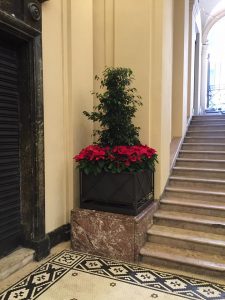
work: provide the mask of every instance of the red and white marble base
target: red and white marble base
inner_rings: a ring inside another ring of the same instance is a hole
[[[72,246],[73,249],[79,251],[106,257],[132,262],[138,261],[139,253],[140,249],[146,241],[146,232],[152,223],[153,215],[157,208],[159,202],[154,202],[137,216],[130,216],[93,210],[81,209],[80,208],[72,210],[71,215]]]

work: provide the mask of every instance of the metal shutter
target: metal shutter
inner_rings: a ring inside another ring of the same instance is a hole
[[[12,50],[7,47],[0,46],[0,256],[3,256],[18,246],[20,237],[21,229],[20,196],[20,162],[19,139],[19,99],[18,76],[18,67],[16,50]]]

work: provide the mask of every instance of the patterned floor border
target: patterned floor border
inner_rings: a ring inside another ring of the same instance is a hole
[[[64,250],[55,256],[15,284],[0,294],[0,300],[32,300],[36,299],[65,275],[70,271],[74,271],[73,276],[77,275],[76,271],[79,271],[127,283],[149,289],[153,290],[156,292],[150,297],[157,298],[157,291],[179,296],[188,299],[198,299],[225,300],[225,286],[205,281],[172,274],[150,269],[136,265],[122,262],[69,250]]]

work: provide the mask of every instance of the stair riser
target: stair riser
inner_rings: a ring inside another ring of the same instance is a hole
[[[188,158],[193,159],[191,158],[198,159],[208,159],[217,160],[215,159],[221,160],[225,160],[225,154],[209,153],[188,153],[180,152],[179,154],[179,158]]]
[[[196,200],[200,199],[198,200],[212,201],[212,199],[219,202],[224,203],[225,203],[225,197],[222,195],[207,195],[195,193],[184,192],[166,191],[165,192],[165,198],[170,199],[183,199]]]
[[[225,151],[225,145],[209,145],[211,144],[204,145],[194,144],[196,145],[183,144],[181,149],[184,150],[202,151]]]
[[[160,210],[172,211],[184,213],[192,213],[203,215],[219,217],[225,217],[225,210],[214,209],[208,208],[198,208],[189,206],[185,206],[170,204],[160,203]],[[179,201],[182,202],[182,201],[183,200]]]
[[[185,167],[202,168],[221,169],[225,169],[225,162],[218,162],[202,161],[204,162],[198,161],[176,161],[176,166],[179,167]]]
[[[225,180],[225,172],[211,172],[197,171],[191,170],[193,171],[183,170],[173,170],[172,173],[173,176],[178,176],[192,178],[210,179],[218,179]]]
[[[149,264],[153,266],[157,269],[157,267],[161,267],[168,268],[175,270],[178,270],[187,272],[194,273],[202,275],[202,274],[206,274],[210,276],[214,276],[220,278],[224,278],[224,273],[222,272],[213,271],[209,269],[202,267],[202,268],[198,266],[196,267],[191,265],[181,264],[180,262],[176,263],[168,260],[154,257],[148,256],[141,256],[141,262],[144,263]]]
[[[154,217],[154,224],[162,226],[167,226],[179,228],[188,229],[195,231],[200,231],[213,233],[218,234],[225,234],[225,226],[218,225],[206,224],[191,222],[190,220],[190,222],[178,220],[172,220],[163,218],[159,218],[155,216]]]
[[[185,137],[184,142],[187,143],[225,143],[225,136],[224,138],[222,137],[223,138],[215,137],[211,136],[211,138],[205,137]]]
[[[212,131],[214,132],[208,131],[204,131],[198,132],[200,131],[193,132],[195,131],[189,132],[189,130],[186,134],[186,137],[225,137],[225,132],[223,131]]]
[[[195,125],[189,126],[188,130],[191,131],[205,131],[220,130],[225,130],[225,122],[224,125],[205,125],[203,126],[199,125]]]
[[[184,249],[195,250],[201,252],[213,254],[220,254],[224,255],[225,251],[225,247],[211,246],[213,245],[207,244],[203,244],[198,242],[188,241],[167,237],[159,236],[150,234],[149,236],[148,234],[148,241],[151,242],[166,245],[173,247],[176,247]]]
[[[189,188],[193,190],[214,191],[221,192],[225,192],[225,184],[223,183],[218,183],[206,182],[208,183],[189,181],[183,181],[170,179],[169,182],[169,187],[184,188],[184,189]]]

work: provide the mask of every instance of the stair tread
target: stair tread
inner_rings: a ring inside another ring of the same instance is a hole
[[[196,171],[211,172],[225,173],[225,169],[221,169],[205,168],[200,168],[188,167],[176,166],[172,168],[174,169],[172,170],[177,170],[192,171]]]
[[[225,202],[224,204],[220,202],[213,200],[213,203],[212,201],[202,200],[197,200],[193,201],[192,199],[182,199],[184,200],[176,199],[164,199],[164,198],[160,200],[160,203],[167,204],[183,206],[188,206],[198,208],[215,209],[220,210],[224,210],[225,212]]]
[[[218,179],[198,178],[191,177],[175,176],[170,176],[169,179],[180,181],[196,182],[209,183],[214,183],[225,184],[225,180]]]
[[[176,263],[180,263],[188,265],[197,266],[203,268],[205,268],[216,271],[225,272],[225,257],[221,255],[209,254],[200,252],[193,250],[177,248],[159,244],[147,242],[142,248],[140,252],[142,256],[148,256],[168,260]]]
[[[189,128],[194,127],[198,127],[202,128],[212,126],[212,125],[212,124],[209,125],[205,124],[207,125],[202,124],[198,124],[200,125],[196,124],[194,125],[189,125]],[[220,127],[225,126],[225,121],[224,123],[218,124],[213,125],[213,126],[216,126]]]
[[[223,136],[185,136],[185,139],[204,139],[202,138],[207,139],[224,139],[225,137]]]
[[[196,121],[203,120],[203,121],[208,120],[212,121],[213,120],[217,120],[215,121],[219,120],[222,121],[220,120],[225,120],[225,115],[219,115],[221,116],[216,115],[212,116],[206,115],[203,116],[203,115],[199,116],[194,116],[192,117],[192,121]]]
[[[199,243],[204,244],[214,245],[218,246],[225,247],[225,236],[217,234],[204,232],[200,231],[194,231],[192,230],[179,228],[162,226],[158,225],[154,225],[146,232],[150,235],[155,235],[163,237],[167,237],[186,241],[190,241]]]
[[[199,146],[197,145],[208,146],[206,145],[214,146],[212,145],[217,146],[225,146],[225,143],[201,143],[203,142],[199,143],[185,143],[185,142],[181,145],[190,145],[188,146],[193,145],[193,146],[195,145]]]
[[[208,162],[225,162],[225,160],[217,159],[206,159],[208,158],[204,159],[202,159],[196,158],[198,159],[192,158],[177,158],[178,161],[192,161],[197,162],[195,161]]]
[[[225,197],[225,192],[210,191],[200,190],[193,189],[181,188],[170,187],[166,187],[165,191],[173,191],[192,193],[198,193],[206,195],[220,195]]]
[[[192,153],[196,154],[194,153],[200,154],[198,153],[203,154],[207,154],[209,153],[212,154],[210,153],[215,154],[225,154],[225,151],[217,151],[211,150],[207,151],[206,149],[206,151],[202,150],[180,150],[180,153]]]
[[[224,134],[225,130],[209,130],[205,131],[207,130],[203,131],[201,130],[197,130],[191,131],[193,130],[188,130],[187,133],[205,133],[210,132],[208,133],[222,132],[223,132]]]
[[[225,226],[225,217],[220,217],[204,215],[189,213],[177,212],[162,210],[159,209],[159,210],[155,212],[154,217],[161,218],[163,218],[171,220],[185,221],[188,222],[188,221],[193,222],[199,224],[205,224],[218,225]]]

